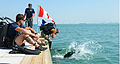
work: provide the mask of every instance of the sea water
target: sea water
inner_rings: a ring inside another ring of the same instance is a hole
[[[59,24],[55,27],[60,29],[60,33],[53,39],[51,38],[53,42],[52,43],[52,48],[51,52],[52,56],[53,64],[119,64],[119,43],[118,45],[119,41],[119,25],[117,24]],[[68,52],[72,52],[70,51],[75,51],[75,52],[72,56],[68,58],[64,58],[64,55]],[[36,26],[34,25],[34,29],[37,29],[35,28]]]

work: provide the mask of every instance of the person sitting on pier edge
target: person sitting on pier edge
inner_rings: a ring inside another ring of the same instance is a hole
[[[41,33],[41,37],[46,38],[44,39],[48,40],[50,50],[51,49],[52,41],[49,36],[52,36],[50,37],[55,38],[58,33],[59,33],[59,29],[55,29],[54,26],[54,24],[52,23],[48,23],[48,24],[40,26],[40,30],[43,31]]]
[[[35,46],[35,49],[40,50],[40,51],[43,51],[47,49],[46,47],[44,48],[40,45],[38,43],[41,43],[41,41],[39,41],[39,36],[37,34],[34,29],[30,28],[27,27],[25,28],[23,25],[24,24],[24,18],[23,18],[23,14],[19,14],[16,16],[16,22],[10,25],[10,27],[8,28],[8,36],[11,40],[15,39],[15,44],[17,44],[18,46],[20,46],[25,43],[23,41],[26,40],[27,42]],[[37,43],[33,42],[36,41]],[[16,39],[15,38],[16,38]]]

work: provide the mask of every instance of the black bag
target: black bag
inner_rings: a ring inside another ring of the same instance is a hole
[[[7,35],[8,28],[12,21],[13,24],[14,21],[7,17],[3,17],[5,18],[0,18],[1,22],[0,23],[0,47],[4,47],[9,46],[9,44],[6,43]],[[9,20],[9,21],[8,22],[8,20]],[[11,46],[12,45],[10,45],[10,46]]]
[[[42,31],[46,30],[46,28],[50,29],[53,28],[54,28],[54,24],[53,23],[49,23],[43,26],[40,26],[40,30],[44,30]],[[51,28],[47,28],[49,27],[51,27]]]
[[[49,23],[43,26],[40,26],[40,30],[44,32],[44,34],[48,35],[52,33],[51,30],[51,29],[55,29],[54,26],[54,24],[53,23]]]
[[[6,38],[8,26],[6,22],[0,22],[0,46],[3,46]]]
[[[44,26],[54,26],[54,24],[53,23],[49,23]]]

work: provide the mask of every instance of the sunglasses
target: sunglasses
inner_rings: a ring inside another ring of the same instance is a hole
[[[22,19],[20,19],[24,21],[26,20]]]

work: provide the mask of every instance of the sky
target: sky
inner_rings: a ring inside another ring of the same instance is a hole
[[[32,4],[35,11],[36,16],[34,18],[34,23],[37,23],[38,9],[38,5],[41,5],[48,13],[50,17],[54,19],[54,21],[58,24],[78,24],[83,23],[92,24],[96,24],[103,23],[101,24],[114,23],[118,23],[119,21],[119,0],[1,0],[0,5],[0,17],[4,17],[6,16],[11,18],[15,20],[16,15],[19,13],[20,13],[24,14],[25,8],[27,8],[29,3],[31,3]]]

